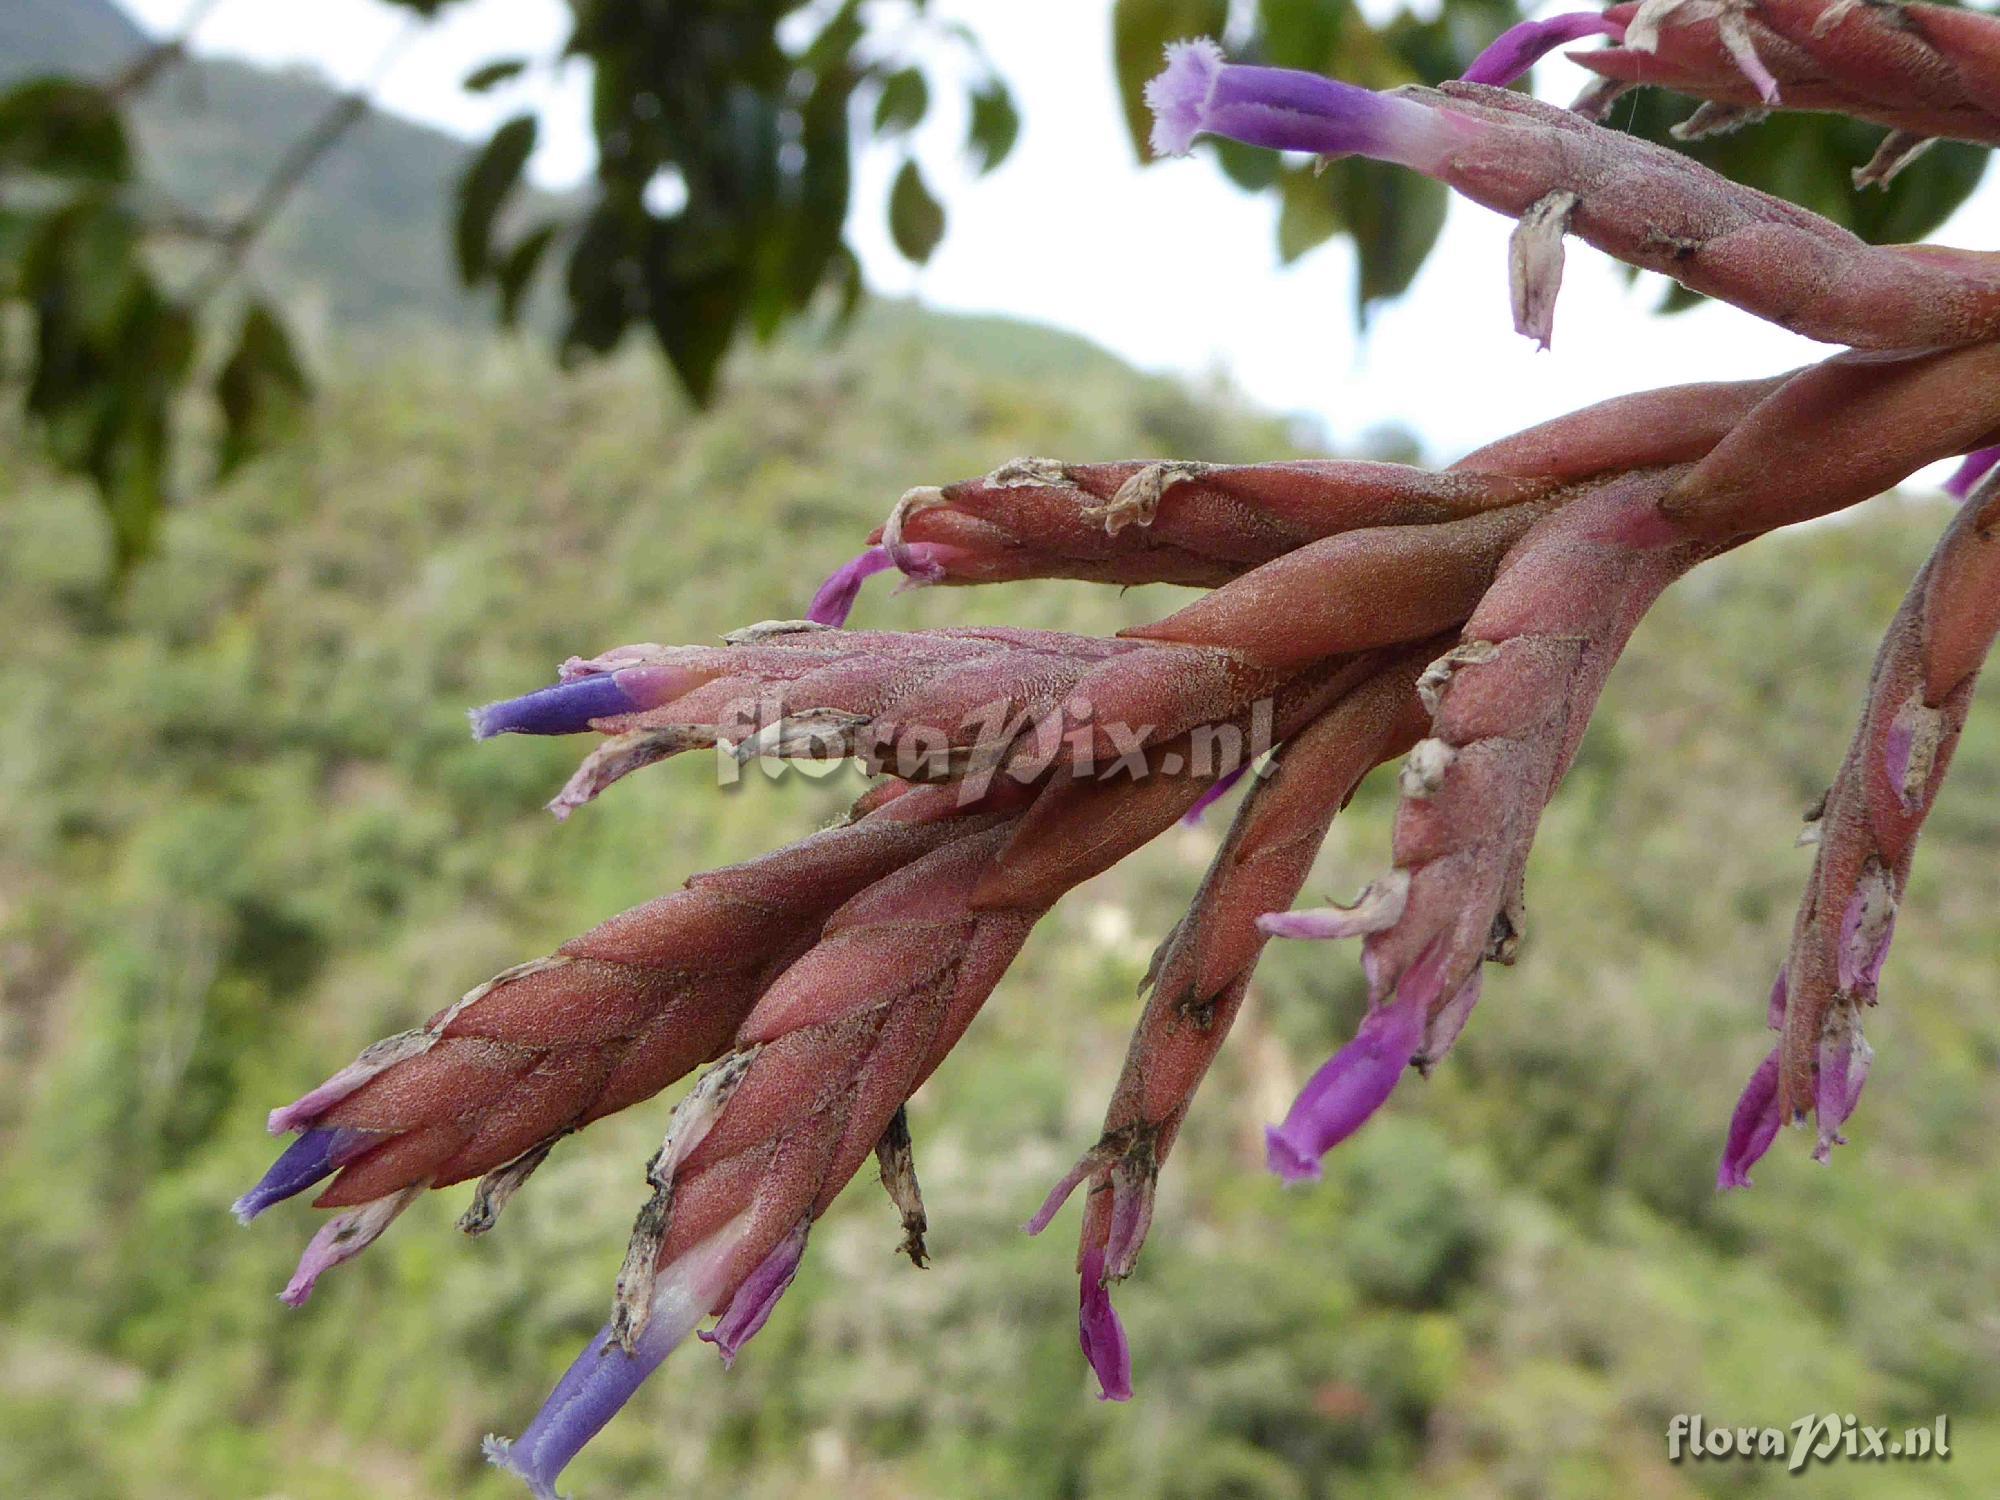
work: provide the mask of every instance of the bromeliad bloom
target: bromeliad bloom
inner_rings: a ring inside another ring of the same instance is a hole
[[[1132,1353],[1111,1290],[1135,1272],[1154,1220],[1157,1182],[1272,938],[1359,940],[1368,1007],[1355,1037],[1314,1075],[1267,1139],[1269,1167],[1294,1183],[1450,1051],[1480,999],[1485,964],[1511,962],[1526,933],[1525,871],[1534,835],[1620,653],[1659,593],[1716,553],[1878,495],[1930,462],[1971,453],[1954,486],[1968,496],[1888,628],[1857,732],[1815,823],[1815,865],[1765,1017],[1780,1039],[1744,1089],[1728,1128],[1716,1185],[1742,1187],[1784,1123],[1815,1117],[1819,1159],[1844,1140],[1873,1057],[1862,1019],[1876,1002],[1918,835],[1942,784],[2000,614],[2000,264],[1981,254],[1865,245],[1834,226],[1585,119],[1497,88],[1555,45],[1591,34],[1625,41],[1587,56],[1614,77],[1643,49],[1660,80],[1730,108],[1833,107],[1862,93],[1893,130],[1881,181],[1918,130],[2000,140],[2000,22],[1926,6],[1856,7],[1837,0],[1648,3],[1514,28],[1474,63],[1467,82],[1381,94],[1305,74],[1227,64],[1212,41],[1179,43],[1149,90],[1160,151],[1181,152],[1203,133],[1322,155],[1363,152],[1418,168],[1514,218],[1515,322],[1546,344],[1566,233],[1815,337],[1863,347],[1786,375],[1621,396],[1491,444],[1439,473],[1389,463],[1009,460],[979,479],[911,490],[799,619],[754,624],[713,646],[634,645],[565,663],[556,683],[477,711],[474,732],[602,736],[551,808],[567,816],[627,775],[687,749],[854,756],[877,778],[839,826],[688,885],[489,981],[270,1114],[271,1131],[297,1135],[236,1208],[246,1221],[313,1186],[332,1210],[281,1296],[294,1305],[427,1190],[477,1178],[461,1228],[482,1234],[562,1140],[704,1067],[651,1160],[608,1320],[517,1440],[489,1439],[488,1455],[548,1500],[569,1463],[678,1343],[698,1331],[730,1365],[784,1305],[820,1214],[872,1156],[913,1264],[925,1264],[928,1221],[906,1107],[987,1002],[1036,923],[1060,898],[1216,799],[1244,767],[1201,751],[1261,723],[1272,737],[1186,914],[1163,941],[1102,1129],[1028,1224],[1041,1231],[1080,1187],[1078,1340],[1104,1400],[1132,1397]],[[1058,578],[1208,589],[1175,613],[1107,639],[1016,627],[906,632],[843,630],[867,577],[890,570],[927,585]],[[1292,912],[1326,829],[1372,768],[1401,760],[1390,867],[1350,906]]]
[[[1146,86],[1144,99],[1155,115],[1150,144],[1159,156],[1185,155],[1198,135],[1218,135],[1260,147],[1334,157],[1358,153],[1432,172],[1461,137],[1453,121],[1413,101],[1296,70],[1228,64],[1218,43],[1204,38],[1169,45],[1166,69]]]

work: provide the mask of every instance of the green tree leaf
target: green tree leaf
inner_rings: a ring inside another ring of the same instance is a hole
[[[875,128],[880,135],[889,136],[905,133],[920,122],[928,109],[929,89],[921,69],[912,66],[894,72],[884,81],[874,115]]]
[[[500,256],[494,268],[494,278],[499,295],[499,315],[502,326],[510,328],[516,326],[534,276],[558,232],[559,225],[551,223],[542,225],[522,236]]]
[[[926,186],[915,161],[906,159],[894,180],[889,204],[890,226],[896,247],[908,259],[920,263],[927,261],[942,238],[945,226],[944,210]]]
[[[520,76],[527,66],[527,59],[516,57],[493,61],[476,69],[463,80],[462,86],[467,92],[480,93],[487,92]]]
[[[1007,87],[997,79],[973,92],[970,99],[968,146],[978,172],[984,174],[994,170],[1012,152],[1022,126],[1019,114]]]
[[[246,310],[233,352],[216,376],[215,395],[225,420],[218,458],[218,477],[226,477],[246,462],[286,439],[296,430],[311,393],[311,386],[282,322],[266,304],[254,301]]]
[[[489,273],[493,231],[498,214],[521,180],[523,169],[538,140],[537,119],[524,113],[504,123],[466,169],[458,185],[454,237],[457,264],[461,280],[468,286],[476,284]]]
[[[62,78],[34,79],[0,93],[0,167],[102,183],[123,182],[131,173],[132,157],[128,139],[114,102],[98,87]]]

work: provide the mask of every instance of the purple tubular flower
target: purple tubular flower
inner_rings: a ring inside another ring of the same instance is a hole
[[[522,696],[492,703],[471,712],[474,738],[482,740],[506,733],[555,735],[585,732],[593,720],[635,712],[652,705],[636,701],[625,689],[617,672],[578,677]]]
[[[685,1330],[650,1321],[629,1356],[617,1345],[608,1322],[570,1366],[528,1429],[516,1440],[488,1437],[484,1447],[489,1461],[522,1477],[537,1500],[556,1500],[555,1479],[580,1449],[617,1413],[685,1335]]]
[[[305,1191],[357,1156],[376,1137],[370,1132],[344,1126],[307,1130],[288,1146],[254,1187],[237,1199],[232,1210],[240,1222],[247,1224],[271,1206]]]
[[[1102,1283],[1105,1255],[1101,1248],[1086,1249],[1081,1259],[1079,1299],[1079,1335],[1081,1348],[1100,1384],[1099,1400],[1130,1401],[1133,1392],[1129,1344],[1106,1287]]]
[[[1944,488],[1949,495],[1961,501],[1967,498],[1980,482],[2000,461],[2000,445],[1977,450],[1967,455],[1957,470],[1945,481]]]
[[[1268,1168],[1289,1183],[1320,1179],[1320,1158],[1359,1129],[1386,1102],[1423,1043],[1430,1004],[1436,998],[1437,976],[1417,971],[1430,967],[1421,959],[1401,981],[1394,999],[1369,1011],[1353,1039],[1318,1070],[1301,1091],[1281,1125],[1266,1128]]]
[[[867,579],[896,566],[887,548],[876,544],[842,565],[826,578],[812,600],[806,618],[814,623],[837,628],[843,626],[857,601],[862,586]]]
[[[1362,154],[1425,171],[1435,166],[1460,136],[1446,115],[1414,101],[1296,70],[1226,64],[1220,46],[1203,37],[1168,45],[1166,69],[1147,84],[1144,99],[1155,116],[1150,145],[1158,156],[1186,155],[1196,135],[1217,135],[1267,149],[1300,151],[1322,156]]]
[[[1733,1112],[1717,1177],[1717,1191],[1751,1186],[1749,1170],[1766,1152],[1775,1138],[1780,1124],[1777,1090],[1780,1062],[1779,1050],[1774,1048],[1759,1065],[1746,1085]]]
[[[1250,768],[1247,762],[1219,776],[1197,799],[1180,820],[1184,826],[1195,827],[1201,824],[1208,809],[1221,799],[1239,782]]]
[[[1557,48],[1594,35],[1606,35],[1623,40],[1624,26],[1606,16],[1592,12],[1577,12],[1554,17],[1545,21],[1523,21],[1505,31],[1477,57],[1462,76],[1464,82],[1498,86],[1507,86],[1525,74],[1538,60]]]
[[[656,1282],[650,1315],[630,1354],[619,1347],[607,1322],[571,1365],[528,1428],[515,1440],[488,1435],[483,1446],[488,1461],[523,1478],[537,1500],[558,1500],[554,1484],[560,1473],[594,1435],[603,1428],[705,1315],[726,1287],[717,1280],[750,1224],[747,1212],[664,1269]]]
[[[778,1302],[797,1274],[808,1237],[810,1219],[804,1219],[773,1249],[744,1282],[713,1329],[700,1331],[697,1337],[716,1346],[725,1368],[732,1367],[739,1350],[764,1326]]]

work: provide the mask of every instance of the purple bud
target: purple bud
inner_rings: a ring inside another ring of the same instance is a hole
[[[1155,117],[1150,143],[1157,156],[1186,155],[1198,134],[1217,135],[1268,149],[1301,151],[1323,156],[1362,154],[1426,171],[1436,166],[1472,123],[1398,96],[1374,91],[1302,71],[1227,64],[1216,42],[1203,38],[1168,45],[1166,69],[1147,84],[1144,98]]]
[[[1434,944],[1399,980],[1394,1000],[1370,1009],[1353,1039],[1316,1072],[1299,1094],[1281,1126],[1266,1128],[1268,1168],[1289,1183],[1320,1179],[1320,1157],[1354,1133],[1385,1103],[1422,1045],[1430,1006],[1437,1000],[1442,981],[1440,947]]]
[[[559,683],[514,699],[502,700],[471,712],[474,738],[483,740],[505,733],[556,735],[586,732],[595,720],[642,712],[673,700],[712,679],[713,673],[647,658],[663,648],[630,645],[588,661],[574,657],[563,666]]]
[[[254,1187],[234,1202],[233,1211],[240,1222],[247,1224],[271,1206],[303,1192],[361,1154],[380,1137],[375,1133],[347,1127],[308,1129],[288,1146]]]
[[[620,684],[618,673],[586,675],[517,697],[492,703],[471,712],[474,739],[484,740],[505,733],[548,735],[578,733],[588,730],[593,720],[636,712],[643,706],[632,699]]]
[[[1081,1257],[1079,1303],[1079,1344],[1100,1384],[1099,1400],[1129,1401],[1133,1393],[1129,1344],[1106,1287],[1102,1283],[1105,1259],[1104,1250],[1090,1247]]]
[[[1200,825],[1207,810],[1228,793],[1239,782],[1249,769],[1249,763],[1245,762],[1220,776],[1207,787],[1183,816],[1181,821],[1184,826],[1193,827]]]
[[[1946,493],[1959,500],[1965,500],[2000,460],[2000,445],[1977,450],[1966,455],[1960,466],[1944,483]]]
[[[1788,1004],[1788,964],[1781,964],[1771,989],[1767,1009],[1767,1025],[1770,1030],[1782,1031]]]
[[[821,585],[809,607],[806,618],[815,623],[837,628],[844,626],[858,598],[862,585],[868,578],[894,567],[888,548],[872,546],[836,569]]]
[[[514,1441],[490,1435],[483,1444],[488,1461],[525,1479],[536,1500],[557,1500],[555,1485],[558,1476],[579,1451],[621,1409],[641,1385],[706,1314],[725,1288],[718,1278],[750,1224],[747,1212],[664,1269],[656,1282],[649,1318],[629,1355],[614,1341],[611,1324],[606,1324],[571,1365],[528,1428]]]
[[[1778,1084],[1781,1054],[1775,1047],[1752,1073],[1733,1112],[1717,1177],[1717,1191],[1750,1186],[1749,1169],[1767,1152],[1779,1129]]]
[[[1524,21],[1506,30],[1475,59],[1462,76],[1464,82],[1501,86],[1510,84],[1526,73],[1539,59],[1557,48],[1593,35],[1606,35],[1622,40],[1625,26],[1607,16],[1592,12],[1577,12],[1554,17],[1544,21]]]
[[[1051,1189],[1035,1214],[1023,1227],[1029,1236],[1039,1235],[1048,1225],[1080,1184],[1086,1179],[1104,1170],[1106,1164],[1101,1154],[1095,1150],[1085,1154]]]
[[[811,1219],[803,1219],[769,1253],[737,1290],[725,1312],[713,1329],[700,1331],[698,1338],[716,1345],[725,1367],[731,1367],[738,1352],[765,1324],[777,1303],[797,1274],[808,1236]]]

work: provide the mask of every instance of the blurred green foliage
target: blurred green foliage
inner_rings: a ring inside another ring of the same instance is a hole
[[[559,379],[541,356],[440,340],[428,354],[349,346],[295,435],[216,496],[167,518],[174,560],[108,602],[95,587],[103,537],[73,488],[0,426],[0,966],[0,1491],[51,1500],[514,1496],[475,1456],[482,1431],[517,1430],[601,1316],[667,1098],[568,1141],[483,1241],[451,1232],[462,1192],[422,1203],[297,1314],[273,1300],[316,1215],[295,1203],[242,1230],[225,1205],[268,1161],[263,1111],[495,971],[713,864],[746,856],[828,819],[855,785],[798,778],[719,791],[697,757],[639,775],[562,827],[538,810],[579,753],[574,742],[468,740],[462,708],[546,680],[564,655],[630,639],[691,640],[793,612],[906,485],[978,473],[1010,455],[1270,457],[1297,451],[1277,423],[1130,372],[1080,342],[1017,325],[878,308],[839,346],[797,335],[746,361],[698,419],[636,358]],[[1615,678],[1529,869],[1530,937],[1448,1062],[1335,1155],[1320,1187],[1287,1193],[1259,1168],[1258,1128],[1358,1019],[1363,995],[1351,952],[1281,944],[1169,1164],[1151,1245],[1120,1300],[1135,1346],[1139,1399],[1100,1406],[1076,1348],[1070,1212],[1039,1242],[1017,1227],[1098,1126],[1151,948],[1188,897],[1224,825],[1179,831],[1064,902],[911,1113],[937,1263],[922,1273],[895,1257],[896,1217],[867,1180],[835,1205],[792,1292],[731,1374],[701,1346],[681,1352],[572,1471],[578,1494],[1316,1500],[1989,1496],[2000,1491],[2000,1186],[1990,869],[2000,844],[2000,717],[1976,710],[1918,864],[1870,1034],[1881,1052],[1848,1147],[1824,1170],[1787,1136],[1741,1196],[1713,1196],[1714,1159],[1737,1086],[1766,1046],[1763,999],[1810,859],[1791,840],[1844,744],[1874,641],[1944,512],[1887,499],[1862,518],[1745,548],[1670,593]],[[1769,1466],[1666,1464],[1663,1431],[1675,1411],[1759,1424],[1829,1409],[1897,1425],[1953,1416],[1949,1464],[1833,1466],[1798,1481]],[[866,624],[1009,620],[1098,631],[1161,612],[1177,593],[1051,584],[865,597]],[[1377,780],[1338,824],[1307,895],[1349,896],[1386,858],[1389,790]]]

